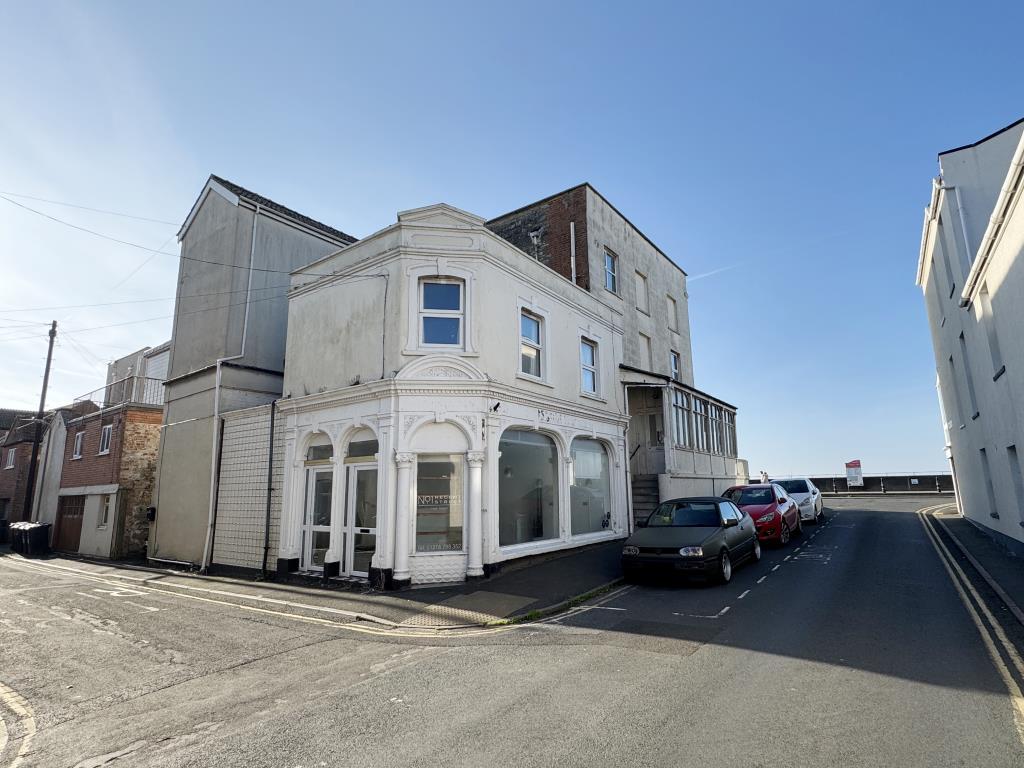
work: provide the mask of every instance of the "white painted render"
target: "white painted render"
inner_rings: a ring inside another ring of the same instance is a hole
[[[305,494],[305,452],[313,436],[327,434],[333,447],[334,488],[343,488],[347,443],[358,430],[371,430],[378,442],[378,530],[374,567],[393,570],[395,578],[420,583],[457,580],[482,573],[484,564],[624,536],[629,530],[625,464],[625,428],[628,422],[617,372],[622,356],[622,313],[529,257],[485,228],[482,219],[442,204],[400,214],[398,223],[296,273],[290,301],[288,352],[280,411],[285,418],[285,469],[279,557],[299,559]],[[540,432],[554,440],[558,456],[559,532],[550,538],[506,547],[498,546],[498,443],[503,432],[512,426]],[[416,553],[413,505],[415,458],[420,453],[465,454],[469,480],[463,552]],[[577,435],[599,440],[608,452],[614,514],[608,529],[574,538],[569,527],[569,448]],[[419,281],[436,275],[464,281],[464,331],[460,348],[431,349],[419,339]],[[541,378],[525,377],[519,370],[519,317],[524,308],[544,321]],[[596,396],[581,391],[579,336],[598,342],[599,391]],[[342,494],[334,493],[331,561],[340,557]],[[308,273],[331,274],[311,282]]]
[[[1020,207],[1022,167],[1024,160],[1024,123],[1019,123],[979,143],[940,155],[940,177],[935,180],[930,206],[926,209],[917,281],[924,294],[935,353],[941,411],[960,504],[965,515],[1007,543],[1024,551],[1024,431],[1024,336],[1020,332],[1024,318],[1024,210]]]

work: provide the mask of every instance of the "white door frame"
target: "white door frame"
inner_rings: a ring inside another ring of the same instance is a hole
[[[309,466],[305,468],[305,490],[300,538],[302,542],[301,561],[301,569],[308,571],[323,571],[323,565],[316,565],[312,563],[313,543],[313,532],[327,533],[330,537],[331,525],[318,525],[314,526],[311,522],[315,497],[315,483],[318,475],[327,475],[331,480],[331,487],[332,501],[328,506],[333,516],[333,499],[336,490],[334,480],[334,468],[332,464],[322,466]]]
[[[380,502],[378,491],[379,467],[377,462],[373,461],[347,464],[347,488],[343,534],[345,539],[344,546],[344,555],[341,571],[350,575],[368,577],[369,571],[358,571],[354,569],[356,534],[370,534],[374,536],[375,550],[379,543],[378,532],[379,528]],[[374,527],[357,527],[355,524],[357,496],[357,480],[360,473],[371,470],[378,474],[372,486],[374,494],[378,496],[377,501],[377,513]]]

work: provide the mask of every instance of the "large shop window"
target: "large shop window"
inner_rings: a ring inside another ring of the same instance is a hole
[[[457,347],[462,345],[464,313],[464,294],[462,281],[447,279],[421,280],[420,287],[420,325],[421,341],[424,345]]]
[[[464,506],[464,458],[461,454],[448,455],[419,455],[417,463],[416,515],[416,552],[461,552],[463,548]]]
[[[609,528],[611,519],[611,501],[609,461],[607,452],[601,443],[593,439],[577,438],[572,442],[573,476],[570,488],[572,533],[576,535],[601,531]]]
[[[499,446],[499,545],[505,546],[546,539],[556,538],[559,534],[558,484],[557,477],[557,449],[551,438],[536,432],[510,429],[503,434]]]

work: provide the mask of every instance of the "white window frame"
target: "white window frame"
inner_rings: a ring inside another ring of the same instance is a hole
[[[106,455],[110,453],[112,438],[112,424],[107,424],[101,426],[101,431],[98,455]]]
[[[476,338],[475,318],[476,314],[476,271],[451,264],[443,256],[425,263],[408,266],[403,272],[406,283],[407,331],[403,354],[419,356],[431,354],[445,353],[466,357],[475,357],[479,355]],[[421,318],[422,296],[422,280],[432,281],[451,280],[461,280],[463,284],[462,299],[462,314],[461,345],[423,345],[422,340],[422,322]]]
[[[82,450],[84,439],[84,430],[78,430],[76,433],[73,446],[73,453],[72,458],[73,460],[82,458]]]
[[[599,397],[601,391],[599,367],[599,346],[598,342],[586,336],[581,335],[579,339],[580,367],[580,386],[581,394],[590,397]],[[582,356],[582,347],[584,344],[589,346],[593,351],[593,365],[589,365],[584,362]],[[584,371],[592,371],[594,379],[594,390],[587,390],[584,383]]]
[[[8,448],[6,456],[5,469],[10,469],[14,468],[15,464],[15,455],[16,448],[12,447]]]
[[[636,297],[635,304],[638,311],[650,316],[650,304],[649,285],[647,276],[635,269],[635,279]]]
[[[669,330],[673,332],[678,332],[678,303],[675,298],[670,295],[666,295],[669,321],[668,326]]]
[[[100,506],[98,516],[97,528],[102,529],[106,528],[109,524],[111,508],[116,494],[103,494],[100,499]]]
[[[519,373],[523,376],[543,381],[547,372],[544,353],[546,337],[544,318],[523,307],[520,311],[519,323],[520,335],[519,333],[520,351]],[[536,350],[538,365],[540,369],[539,374],[534,374],[523,370],[522,351],[523,346],[529,347]],[[522,321],[524,317],[528,317],[537,323],[538,331],[538,338],[536,342],[522,334]]]
[[[605,250],[604,269],[604,286],[606,290],[616,295],[619,295],[618,271],[618,255],[606,246]]]
[[[465,280],[443,276],[441,277],[422,277],[417,281],[418,303],[418,343],[421,348],[434,349],[461,350],[465,345],[465,315],[466,297]],[[448,310],[428,309],[424,307],[425,286],[427,283],[440,284],[453,284],[459,286],[460,310]],[[442,318],[446,319],[457,318],[459,322],[459,341],[455,344],[428,343],[424,337],[424,322],[425,318]]]
[[[672,379],[675,381],[680,381],[681,369],[681,358],[678,352],[674,350],[670,350],[670,368]]]
[[[549,311],[531,300],[524,297],[519,297],[516,308],[515,323],[516,332],[514,349],[515,355],[515,369],[517,378],[551,387],[549,380],[551,370],[549,352],[551,346],[549,332],[551,327]],[[524,342],[521,330],[521,319],[524,312],[540,321],[540,358],[541,376],[538,377],[522,371],[521,347]]]

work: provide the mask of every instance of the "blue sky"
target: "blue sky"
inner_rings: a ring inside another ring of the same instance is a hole
[[[721,3],[291,3],[0,3],[0,53],[6,74],[0,81],[0,190],[174,222],[155,224],[15,197],[21,204],[150,248],[176,250],[172,237],[209,173],[216,173],[360,237],[392,222],[396,211],[441,201],[490,217],[587,179],[692,276],[689,291],[696,385],[738,405],[740,453],[773,474],[841,472],[846,459],[862,458],[866,472],[943,469],[932,355],[922,299],[914,281],[922,215],[939,151],[976,140],[1024,115],[1018,38],[1024,7],[1014,3]],[[48,319],[61,322],[50,405],[101,386],[106,359],[169,338],[176,260],[99,240],[0,201],[0,350],[5,370],[0,406],[32,407],[38,398]],[[147,300],[135,304],[13,312],[30,308]]]

